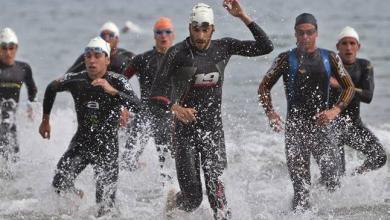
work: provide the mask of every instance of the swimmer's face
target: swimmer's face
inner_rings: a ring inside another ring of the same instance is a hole
[[[154,37],[156,44],[156,48],[160,51],[165,51],[170,47],[172,46],[175,35],[174,30],[171,28],[167,28],[165,29],[155,29],[154,32]]]
[[[1,43],[0,48],[0,61],[5,64],[8,65],[13,65],[15,61],[16,54],[18,47],[18,45],[13,43]]]
[[[316,40],[318,36],[318,33],[316,28],[313,24],[307,23],[302,23],[304,24],[297,25],[295,28],[295,36],[297,40],[297,46],[301,51],[308,52],[313,52],[316,48]]]
[[[190,24],[189,27],[190,37],[193,45],[199,49],[206,49],[209,47],[213,32],[214,32],[214,25],[196,25]]]
[[[111,31],[107,30],[103,30],[100,34],[100,37],[106,41],[106,42],[110,44],[110,48],[117,48],[119,41],[119,37],[115,35],[115,33]]]
[[[84,54],[85,63],[87,71],[92,77],[92,78],[99,77],[103,76],[106,72],[107,71],[107,67],[109,64],[110,60],[106,53],[101,51],[96,51],[92,50],[88,51],[86,50]]]
[[[344,64],[351,64],[355,63],[357,55],[358,52],[360,48],[360,44],[359,43],[355,38],[351,37],[343,37],[336,45],[338,52],[339,50],[339,55],[343,61]]]

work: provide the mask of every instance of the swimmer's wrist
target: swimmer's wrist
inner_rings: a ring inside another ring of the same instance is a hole
[[[49,122],[50,118],[50,114],[43,114],[42,118],[42,122]]]
[[[335,105],[333,108],[337,113],[337,114],[341,113],[342,109],[339,105]]]
[[[176,113],[175,112],[179,106],[178,104],[172,102],[168,104],[168,108],[172,113]]]
[[[248,25],[247,26],[253,22],[253,21],[247,14],[243,13],[240,17],[240,19],[246,24],[244,25]]]
[[[115,96],[119,95],[119,91],[114,88],[112,88],[114,89],[108,92],[111,96]]]
[[[269,109],[265,111],[265,112],[268,117],[276,112],[272,109]]]

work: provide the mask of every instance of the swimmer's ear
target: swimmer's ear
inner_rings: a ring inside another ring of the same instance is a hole
[[[106,56],[106,65],[108,66],[110,63],[110,57]]]

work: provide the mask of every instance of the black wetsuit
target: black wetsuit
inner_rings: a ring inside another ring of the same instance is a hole
[[[9,66],[0,62],[0,108],[1,112],[0,125],[0,149],[2,156],[7,157],[9,156],[8,153],[15,153],[19,152],[19,146],[17,138],[16,119],[16,115],[17,105],[19,101],[20,91],[23,83],[25,83],[27,87],[29,101],[34,101],[36,96],[37,90],[34,80],[33,80],[31,68],[28,64],[23,62],[16,61],[13,65]]]
[[[63,79],[54,81],[48,85],[45,94],[43,105],[43,114],[50,114],[55,98],[57,92],[68,91],[71,93],[75,103],[75,108],[77,115],[78,128],[67,150],[58,162],[56,173],[53,180],[53,186],[59,191],[74,190],[74,180],[88,164],[93,165],[96,181],[96,202],[100,203],[104,206],[112,206],[114,202],[118,177],[118,136],[119,118],[121,106],[125,106],[136,112],[139,111],[139,101],[125,77],[116,73],[111,72],[107,72],[104,77],[111,85],[119,91],[118,95],[112,96],[107,93],[99,86],[96,87],[91,85],[92,80],[88,76],[86,70],[78,73],[69,73],[64,75]]]
[[[131,133],[126,143],[126,147],[132,156],[124,159],[130,160],[131,166],[136,166],[139,157],[142,153],[150,135],[153,136],[159,156],[160,167],[163,168],[164,163],[168,150],[171,145],[172,117],[171,113],[164,111],[160,111],[153,115],[150,110],[150,96],[151,88],[157,72],[157,70],[165,54],[158,52],[155,48],[142,54],[135,56],[131,61],[129,66],[124,73],[126,77],[131,78],[134,74],[138,77],[140,86],[142,107],[140,112],[136,115],[131,127]],[[140,134],[140,144],[139,148],[136,148],[137,138],[137,134]],[[161,173],[164,177],[167,174]]]
[[[134,53],[133,53],[121,48],[117,48],[117,50],[115,54],[111,54],[110,57],[110,63],[107,70],[110,71],[121,74],[123,74],[131,60],[134,55]],[[84,53],[77,58],[77,59],[73,65],[67,70],[68,74],[70,72],[77,73],[75,72],[80,72],[84,70],[86,70],[85,62],[84,61]]]
[[[373,68],[369,61],[364,59],[357,59],[355,63],[350,65],[344,65],[344,66],[350,75],[354,83],[356,88],[361,89],[361,91],[355,93],[355,96],[349,105],[341,114],[338,121],[339,137],[339,143],[342,155],[342,173],[345,173],[345,162],[344,145],[350,146],[350,147],[363,153],[367,158],[357,171],[358,172],[373,170],[377,169],[385,165],[387,158],[386,153],[382,145],[380,144],[378,139],[363,123],[360,116],[360,102],[370,103],[372,99],[374,91],[374,77]],[[335,103],[335,99],[341,92],[334,88],[331,90],[332,102]]]
[[[151,100],[157,105],[164,109],[169,110],[173,103],[177,103],[185,107],[190,107],[197,110],[196,122],[185,124],[175,120],[175,130],[173,140],[176,151],[176,169],[181,192],[177,194],[177,204],[179,208],[189,211],[196,209],[202,203],[202,185],[200,175],[200,167],[202,167],[205,177],[205,182],[207,193],[211,207],[216,215],[218,209],[226,211],[226,201],[224,187],[220,177],[227,163],[226,156],[221,112],[222,90],[225,68],[232,55],[257,56],[270,53],[273,49],[272,43],[264,32],[256,23],[252,22],[248,26],[256,41],[242,41],[231,38],[225,38],[211,41],[209,48],[205,50],[200,50],[191,45],[189,38],[169,49],[163,60],[160,71],[152,88]]]
[[[350,78],[343,68],[340,58],[333,52],[327,51],[330,73],[327,73],[323,58],[318,48],[313,54],[304,54],[298,53],[296,49],[291,52],[285,52],[279,55],[261,83],[259,89],[260,100],[267,113],[273,111],[271,100],[270,91],[273,86],[282,75],[285,87],[288,104],[285,132],[285,139],[287,163],[294,190],[293,208],[295,209],[299,207],[308,208],[308,199],[309,187],[311,183],[310,166],[310,155],[313,155],[319,166],[321,174],[321,181],[329,190],[333,190],[339,183],[339,167],[341,163],[338,149],[332,144],[330,134],[330,126],[318,126],[315,121],[314,116],[321,111],[328,109],[329,93],[329,78],[331,74],[339,81],[343,89],[344,89],[337,104],[341,109],[345,108],[353,96],[353,85]],[[298,61],[298,68],[296,72],[290,71],[291,66],[290,53],[294,53]]]

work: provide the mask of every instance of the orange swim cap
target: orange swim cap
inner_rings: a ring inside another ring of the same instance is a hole
[[[173,27],[173,25],[171,19],[170,19],[166,17],[160,17],[156,22],[154,26],[155,31],[157,29],[172,29]]]

